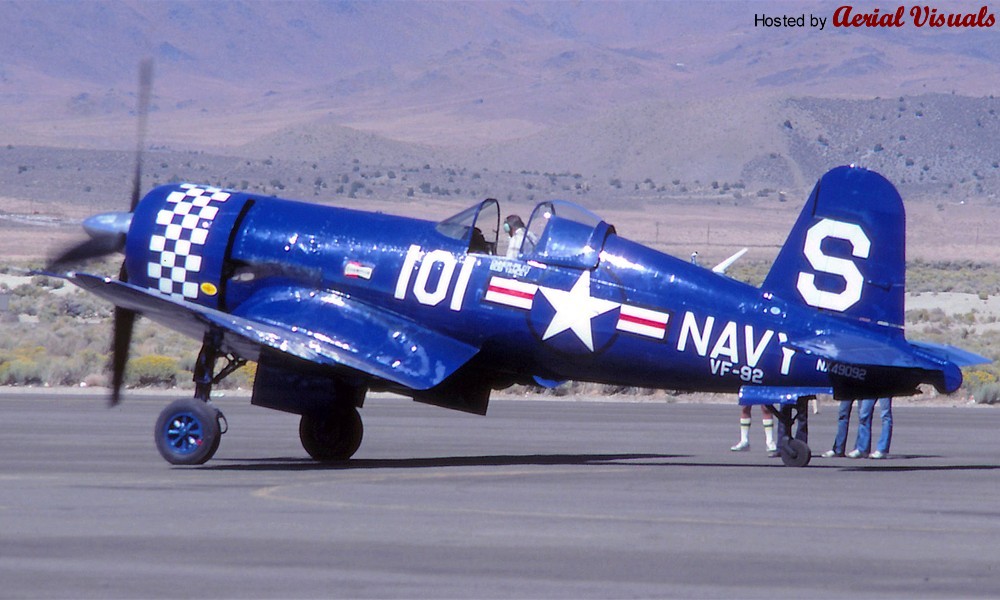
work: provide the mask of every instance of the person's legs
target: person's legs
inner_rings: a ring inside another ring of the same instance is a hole
[[[737,444],[731,447],[731,451],[744,451],[749,450],[749,432],[751,424],[751,406],[741,406],[740,431],[740,442]]]
[[[769,407],[765,405],[761,405],[762,419],[762,423],[765,433],[766,447],[768,452],[773,452],[777,450],[777,448],[774,437],[774,419]]]
[[[834,453],[841,456],[845,454],[847,437],[849,432],[849,426],[853,405],[853,401],[840,401],[838,411],[838,427],[832,449]]]
[[[872,419],[875,403],[875,399],[865,399],[860,401],[859,412],[859,420],[855,451],[851,453],[852,457],[865,456],[869,454],[871,450],[871,431]]]
[[[887,397],[878,399],[881,417],[881,431],[877,449],[878,458],[888,455],[891,443],[893,425],[892,410],[892,399]]]

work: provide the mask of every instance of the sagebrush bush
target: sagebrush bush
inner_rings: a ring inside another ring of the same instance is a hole
[[[35,360],[17,358],[7,362],[0,364],[0,384],[5,385],[39,385],[45,382],[45,376],[43,366]]]
[[[1000,403],[1000,383],[989,383],[981,386],[975,391],[973,396],[976,403],[981,404],[987,404],[991,405]]]
[[[242,389],[247,390],[252,389],[256,371],[256,363],[250,362],[234,372],[221,382],[219,387],[222,389]]]
[[[968,368],[964,373],[964,386],[973,390],[978,390],[984,386],[990,384],[997,384],[1000,378],[994,371],[988,368],[980,367]]]
[[[158,355],[147,355],[129,361],[126,370],[126,381],[129,385],[138,386],[150,386],[159,385],[174,386],[177,382],[179,369],[177,360],[168,356]]]

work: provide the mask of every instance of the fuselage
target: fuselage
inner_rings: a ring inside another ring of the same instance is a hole
[[[160,186],[135,205],[132,213],[87,220],[93,239],[66,250],[54,266],[120,250],[124,233],[125,266],[119,279],[82,272],[60,276],[115,304],[112,401],[119,399],[134,319],[139,314],[203,342],[194,367],[195,400],[179,400],[162,412],[156,430],[160,453],[173,464],[200,464],[211,457],[219,443],[219,412],[208,406],[212,386],[247,360],[257,361],[252,404],[302,415],[299,432],[305,449],[318,460],[344,460],[358,450],[363,430],[358,412],[369,389],[391,389],[417,401],[485,415],[491,391],[516,382],[550,384],[569,379],[628,386],[738,392],[740,405],[782,405],[775,415],[789,432],[806,409],[806,399],[825,393],[845,401],[913,394],[925,383],[946,394],[962,384],[961,366],[983,363],[986,358],[946,345],[907,341],[904,334],[905,215],[898,191],[879,174],[851,166],[832,169],[819,180],[759,289],[620,237],[612,226],[582,207],[558,200],[539,202],[526,223],[513,214],[503,221],[511,241],[501,254],[499,202],[489,198],[438,222],[315,205],[189,184]],[[784,464],[803,466],[811,454],[803,440],[783,440],[779,445]]]
[[[620,237],[612,231],[605,236],[594,268],[551,264],[527,256],[511,259],[488,252],[469,251],[469,241],[442,234],[434,222],[208,189],[222,201],[201,202],[190,198],[190,187],[165,186],[152,191],[140,205],[128,236],[127,267],[132,282],[237,315],[246,301],[263,290],[280,286],[344,294],[480,348],[480,362],[501,378],[528,373],[551,381],[568,379],[662,388],[734,391],[746,384],[828,386],[827,363],[783,345],[789,334],[821,331],[830,317],[768,296],[758,289]],[[195,209],[176,208],[186,202],[207,205],[206,218],[189,218]],[[174,226],[186,218],[194,236]]]

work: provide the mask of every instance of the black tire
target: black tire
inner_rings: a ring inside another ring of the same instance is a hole
[[[797,439],[790,439],[781,447],[780,452],[782,460],[785,466],[794,467],[803,467],[809,464],[811,457],[811,451],[806,443]]]
[[[363,434],[363,422],[356,407],[347,407],[320,413],[308,413],[301,416],[299,432],[301,443],[306,451],[313,459],[323,462],[341,461],[351,458],[361,445]]]
[[[181,399],[172,403],[160,413],[154,431],[154,439],[158,450],[166,461],[175,465],[202,465],[213,457],[219,446],[221,439],[218,410],[202,401],[194,399]]]

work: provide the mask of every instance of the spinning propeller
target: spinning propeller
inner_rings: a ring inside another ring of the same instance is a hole
[[[140,200],[142,163],[152,84],[152,59],[145,59],[139,65],[139,91],[137,111],[138,121],[135,166],[129,212],[104,213],[92,216],[84,220],[83,227],[91,239],[69,248],[48,263],[48,270],[61,270],[75,263],[123,251],[133,214]],[[137,313],[128,309],[115,307],[114,312],[112,350],[112,393],[110,402],[113,407],[120,402],[120,397],[133,329]],[[119,275],[121,281],[128,281],[126,269],[123,262]]]

